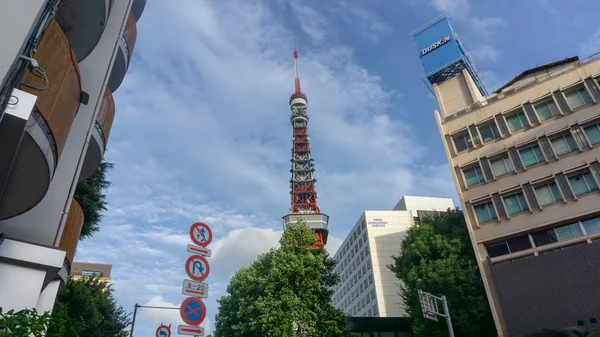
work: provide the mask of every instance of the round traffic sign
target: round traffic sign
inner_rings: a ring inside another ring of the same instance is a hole
[[[164,325],[161,325],[157,328],[156,333],[156,337],[169,337],[171,336],[171,332],[169,327]]]
[[[198,298],[193,297],[189,297],[182,302],[180,309],[180,313],[181,317],[186,324],[193,326],[195,326],[203,322],[206,316],[206,308],[202,300]]]
[[[193,224],[190,228],[190,237],[195,244],[199,246],[206,247],[211,243],[212,239],[212,232],[209,226],[202,222],[198,222]]]
[[[210,267],[207,260],[203,257],[199,255],[192,255],[187,259],[186,264],[186,272],[189,277],[195,281],[201,281],[205,280],[208,276],[210,272]]]

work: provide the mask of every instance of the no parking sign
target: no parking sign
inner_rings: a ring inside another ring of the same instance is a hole
[[[211,255],[210,249],[205,248],[212,242],[213,236],[212,231],[208,225],[201,222],[197,222],[190,226],[189,234],[192,241],[195,245],[188,245],[187,251],[194,254],[187,259],[185,265],[186,274],[193,280],[184,280],[182,294],[191,295],[182,302],[180,309],[180,315],[182,319],[187,325],[178,325],[178,334],[204,336],[204,330],[197,326],[202,323],[206,316],[206,308],[200,297],[204,298],[208,297],[208,285],[200,282],[204,280],[209,276],[210,270],[210,266],[206,258]]]

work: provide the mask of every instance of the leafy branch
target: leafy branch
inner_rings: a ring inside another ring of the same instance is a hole
[[[0,337],[26,337],[30,336],[39,337],[43,336],[50,323],[51,317],[49,313],[45,312],[40,316],[35,309],[25,309],[18,311],[10,310],[4,314],[0,307]]]

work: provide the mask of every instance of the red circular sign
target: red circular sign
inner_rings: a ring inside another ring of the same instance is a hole
[[[191,240],[197,245],[202,247],[206,247],[211,243],[212,239],[212,232],[209,226],[202,222],[198,222],[193,224],[190,228],[190,232],[189,232]]]
[[[210,267],[207,260],[203,257],[199,255],[192,255],[187,259],[186,264],[186,272],[189,277],[195,281],[201,281],[205,280],[208,276],[210,272]]]
[[[169,327],[164,325],[162,325],[158,327],[156,331],[156,337],[169,337],[171,336],[171,332]]]
[[[181,317],[186,324],[193,326],[195,326],[203,322],[206,316],[206,308],[202,300],[198,298],[193,297],[189,297],[182,302],[180,309],[180,313]]]

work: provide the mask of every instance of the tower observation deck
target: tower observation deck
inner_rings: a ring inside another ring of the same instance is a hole
[[[301,92],[300,83],[298,61],[298,53],[294,42],[295,86],[295,91],[290,98],[290,103],[291,115],[290,119],[293,129],[293,140],[291,166],[291,177],[290,181],[291,189],[291,203],[290,214],[283,217],[284,231],[289,224],[297,223],[298,219],[303,218],[315,233],[316,242],[314,248],[321,248],[326,244],[328,235],[328,216],[321,213],[317,203],[317,195],[315,187],[314,168],[307,130],[307,126],[309,119],[307,113],[307,98],[305,94]]]

